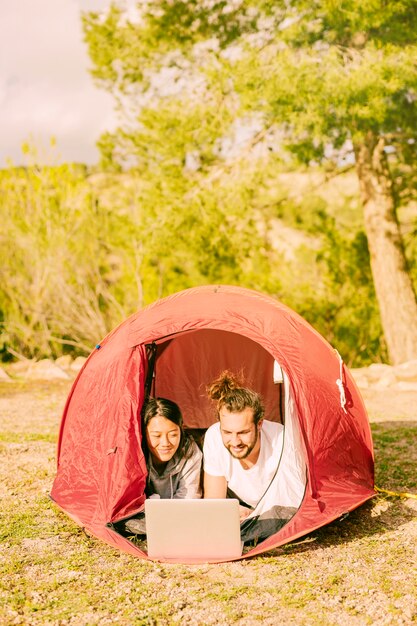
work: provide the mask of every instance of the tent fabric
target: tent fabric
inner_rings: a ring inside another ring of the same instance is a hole
[[[208,399],[206,391],[207,383],[214,379],[225,368],[238,372],[243,370],[245,379],[265,400],[265,409],[270,421],[281,421],[280,408],[280,388],[273,383],[273,357],[256,342],[235,332],[231,333],[221,330],[202,329],[197,332],[193,331],[185,333],[174,339],[170,339],[158,345],[156,370],[153,380],[153,395],[160,397],[175,398],[181,408],[185,422],[189,428],[208,428],[216,419],[212,402]],[[258,372],[263,372],[267,374],[259,376]],[[177,385],[180,379],[182,385]]]
[[[146,464],[141,445],[141,410],[145,397],[145,383],[149,368],[150,346],[155,352],[155,367],[152,375],[152,393],[175,400],[182,409],[186,426],[192,428],[206,428],[217,419],[212,405],[208,402],[205,391],[207,384],[224,369],[243,374],[247,385],[261,393],[265,400],[267,419],[282,421],[280,393],[282,386],[273,383],[274,360],[279,363],[286,378],[295,424],[307,480],[304,497],[297,512],[284,527],[244,555],[249,557],[282,545],[332,521],[374,496],[374,466],[372,440],[365,407],[351,375],[346,367],[342,367],[342,380],[347,402],[343,410],[338,382],[340,375],[340,362],[337,352],[299,315],[275,299],[251,290],[230,286],[205,286],[186,290],[157,301],[129,318],[109,334],[93,351],[73,384],[62,417],[58,446],[57,472],[51,493],[52,499],[78,523],[95,536],[128,553],[147,559],[147,554],[107,526],[137,512],[145,500]]]

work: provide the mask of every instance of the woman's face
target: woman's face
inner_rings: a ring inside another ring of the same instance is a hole
[[[178,449],[180,443],[181,435],[180,427],[168,419],[157,415],[151,419],[146,428],[146,438],[149,451],[154,460],[158,464],[167,463],[174,455]]]

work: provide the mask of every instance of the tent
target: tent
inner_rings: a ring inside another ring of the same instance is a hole
[[[305,486],[298,510],[285,526],[245,554],[247,558],[287,543],[339,518],[374,496],[374,463],[371,433],[365,407],[353,379],[338,353],[299,315],[273,298],[254,291],[234,286],[206,286],[188,289],[155,302],[132,316],[110,333],[92,352],[74,382],[65,406],[58,442],[57,472],[51,492],[51,499],[74,520],[93,535],[130,554],[147,559],[146,552],[115,531],[111,525],[139,511],[145,499],[146,465],[141,446],[141,409],[147,392],[174,400],[182,408],[186,428],[203,430],[216,421],[214,408],[205,395],[206,385],[224,369],[242,373],[248,385],[263,395],[266,407],[266,419],[284,422],[284,456],[295,459],[298,472],[304,472]],[[274,381],[277,364],[282,372],[280,382]]]

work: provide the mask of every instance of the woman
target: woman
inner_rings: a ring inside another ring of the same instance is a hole
[[[181,411],[176,403],[170,400],[162,398],[152,399],[147,402],[143,420],[145,433],[146,446],[144,446],[147,457],[148,476],[146,492],[148,497],[156,494],[163,498],[174,498],[178,499],[191,498],[201,498],[201,475],[202,453],[193,439],[185,433]]]
[[[181,411],[176,403],[170,400],[162,398],[151,398],[146,406],[143,418],[144,435],[143,446],[147,461],[148,473],[146,491],[147,497],[157,497],[168,499],[202,498],[201,477],[202,453],[192,438],[185,433]],[[144,513],[140,513],[124,523],[124,530],[129,533],[142,534],[146,533]]]

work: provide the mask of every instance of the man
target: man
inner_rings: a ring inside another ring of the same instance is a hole
[[[205,436],[203,453],[204,457],[204,498],[218,498],[235,497],[239,499],[241,507],[241,522],[245,519],[256,506],[267,490],[276,473],[283,446],[283,425],[264,420],[264,407],[260,396],[255,392],[242,386],[239,380],[228,372],[223,372],[217,380],[208,389],[209,397],[217,402],[219,421],[208,429]]]

